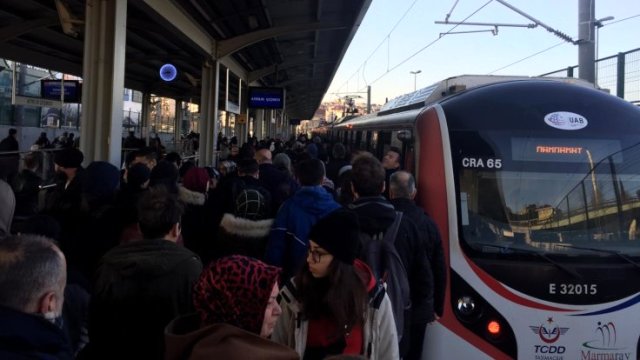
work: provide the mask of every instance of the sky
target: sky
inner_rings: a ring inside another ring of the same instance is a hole
[[[533,28],[499,26],[497,35],[487,32],[439,35],[448,32],[490,30],[489,26],[435,24],[434,21],[443,21],[451,10],[449,21],[461,21],[490,23],[529,24],[533,22],[495,0],[457,0],[428,0],[373,0],[336,73],[324,100],[331,101],[346,95],[360,95],[365,102],[367,85],[372,86],[372,102],[377,104],[414,90],[414,78],[418,89],[452,76],[468,74],[522,75],[535,76],[578,64],[578,46],[564,41],[540,26]],[[594,0],[595,4],[595,19],[613,16],[598,32],[597,59],[640,47],[640,0]],[[578,38],[578,0],[505,0],[511,5],[549,26],[571,36],[574,40]],[[422,71],[415,76],[409,72],[418,70]]]

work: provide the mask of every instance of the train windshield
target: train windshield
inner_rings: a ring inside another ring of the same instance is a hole
[[[452,131],[451,137],[457,188],[461,240],[476,253],[490,253],[503,255],[529,253],[577,256],[640,256],[640,139],[636,136],[593,133],[569,136],[554,131],[551,137],[548,132],[487,130],[483,131]]]

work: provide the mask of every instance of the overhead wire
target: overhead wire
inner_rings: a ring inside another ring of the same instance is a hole
[[[487,73],[487,75],[489,75],[501,70],[505,69],[521,62],[538,55],[564,44],[569,44],[565,41],[562,41],[552,46],[537,52],[514,62],[492,71]]]
[[[633,18],[640,17],[640,14],[636,14],[636,15],[631,16],[618,20],[606,23],[605,25],[607,26],[628,20],[632,19]]]
[[[397,64],[385,72],[369,84],[367,85],[372,85],[392,71],[401,66],[437,42],[443,37],[441,36],[432,41]],[[494,0],[488,0],[486,3],[465,18],[459,23],[455,25],[444,34],[448,34],[459,26],[464,24],[464,22],[473,16],[484,8]]]
[[[359,73],[362,68],[364,74],[364,68],[373,55],[377,52],[384,43],[390,41],[390,36],[393,32],[404,19],[419,0],[414,0],[404,13],[398,20],[387,34],[383,39],[376,47],[367,57],[363,62],[357,69],[338,89],[338,91],[344,87],[353,77]],[[389,51],[389,47],[387,50]]]
[[[539,51],[533,54],[527,56],[519,60],[487,73],[489,75],[494,73],[500,71],[536,56],[550,50],[563,44],[568,44],[563,41],[552,46]],[[630,16],[619,20],[606,23],[605,26],[609,26],[614,24],[632,19],[640,16],[640,14],[635,14],[637,15]]]

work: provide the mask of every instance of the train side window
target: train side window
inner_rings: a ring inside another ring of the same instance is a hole
[[[370,132],[364,131],[362,131],[359,143],[357,145],[357,149],[360,150],[366,150],[367,148],[367,141],[368,137],[370,134]]]
[[[378,134],[378,138],[377,145],[375,148],[375,154],[377,158],[381,159],[385,155],[389,148],[390,147],[392,132],[386,131],[380,131]]]
[[[402,149],[403,147],[403,141],[399,139],[399,134],[402,134],[411,133],[407,130],[400,130],[398,131],[394,131],[391,133],[390,142],[390,146],[394,146],[399,148]]]
[[[356,138],[355,142],[359,148],[360,147],[362,146],[363,131],[357,131],[356,134]]]
[[[378,152],[379,136],[380,132],[378,131],[373,131],[371,135],[371,140],[369,144],[369,151],[375,156],[379,158],[380,154]]]

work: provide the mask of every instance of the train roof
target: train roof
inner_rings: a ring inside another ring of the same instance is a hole
[[[363,126],[375,126],[379,128],[392,128],[409,126],[408,119],[413,119],[426,107],[435,103],[439,103],[445,99],[468,90],[494,84],[533,80],[538,81],[553,81],[576,85],[587,88],[595,89],[594,85],[586,81],[574,78],[554,77],[503,76],[483,75],[462,75],[443,80],[432,85],[408,94],[403,95],[393,99],[383,106],[380,112],[350,118],[330,125],[340,128],[345,127],[349,128],[354,125]]]
[[[517,76],[487,75],[461,75],[442,80],[431,85],[413,92],[399,96],[387,102],[376,115],[383,115],[395,112],[405,111],[410,109],[421,108],[425,106],[436,102],[445,97],[462,91],[481,86],[496,83],[519,80],[543,79],[552,80],[576,84],[588,87],[594,88],[594,85],[581,79],[561,77],[539,77]]]

